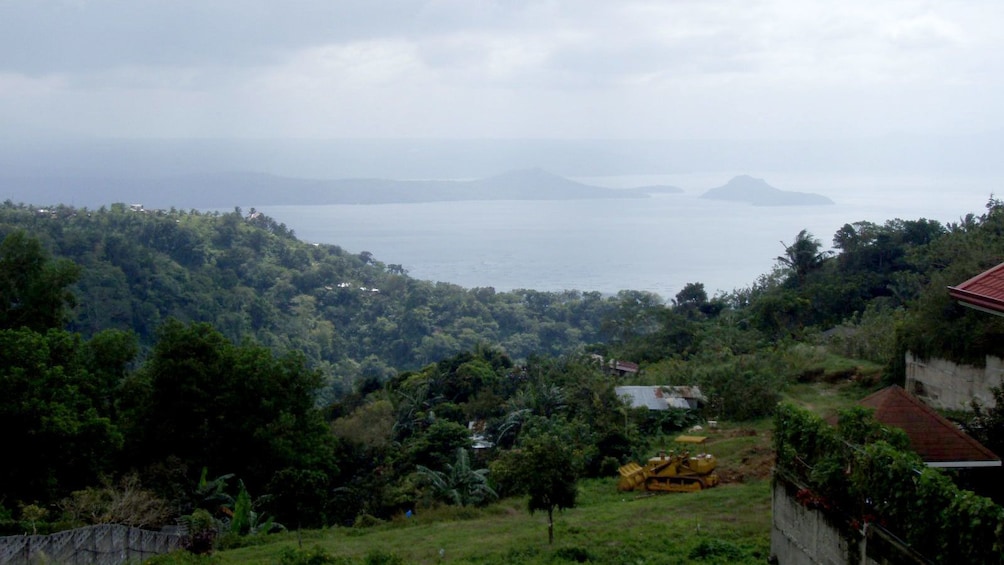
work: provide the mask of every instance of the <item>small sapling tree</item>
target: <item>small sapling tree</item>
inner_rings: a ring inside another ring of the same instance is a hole
[[[556,509],[560,511],[575,506],[577,494],[578,463],[571,444],[549,432],[522,440],[518,467],[521,480],[529,496],[528,509],[532,516],[537,511],[545,511],[548,517],[548,542],[553,544],[553,514]]]

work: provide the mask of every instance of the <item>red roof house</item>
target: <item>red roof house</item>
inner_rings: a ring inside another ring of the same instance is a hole
[[[982,273],[977,275],[954,287],[948,287],[949,294],[962,304],[976,309],[998,315],[1004,315],[1004,262]]]
[[[899,386],[893,385],[877,392],[859,401],[859,405],[874,409],[874,418],[881,423],[903,429],[909,437],[911,448],[918,453],[928,466],[950,468],[1001,467],[1001,461],[999,457],[931,408]]]

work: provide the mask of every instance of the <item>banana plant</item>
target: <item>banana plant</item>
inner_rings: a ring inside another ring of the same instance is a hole
[[[487,480],[488,468],[473,469],[470,463],[470,458],[466,448],[457,448],[455,464],[446,464],[446,472],[433,470],[421,465],[417,465],[418,473],[427,479],[437,497],[459,506],[479,505],[498,498],[497,494],[489,485]]]
[[[228,518],[223,521],[221,531],[232,533],[243,536],[250,536],[268,533],[274,530],[286,530],[285,526],[276,522],[272,516],[268,516],[263,512],[257,512],[254,508],[267,500],[267,496],[258,498],[254,503],[243,481],[238,481],[239,489],[237,496],[234,500],[232,507],[225,507],[224,512]]]

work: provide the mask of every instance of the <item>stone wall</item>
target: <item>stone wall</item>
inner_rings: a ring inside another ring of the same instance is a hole
[[[976,400],[984,406],[991,407],[995,404],[990,388],[994,386],[1001,386],[1004,375],[1004,362],[999,358],[990,356],[986,357],[986,366],[981,368],[969,365],[959,365],[947,360],[937,359],[923,360],[908,352],[906,356],[906,377],[905,388],[933,408],[952,410],[969,410],[971,401]]]

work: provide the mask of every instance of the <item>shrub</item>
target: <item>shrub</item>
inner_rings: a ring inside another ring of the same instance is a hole
[[[740,547],[726,540],[712,539],[705,539],[692,549],[688,556],[691,560],[711,560],[716,563],[726,563],[739,561],[746,556],[744,550]]]
[[[75,492],[61,503],[62,509],[71,520],[87,524],[102,524],[113,523],[142,528],[156,528],[166,524],[172,512],[167,502],[150,491],[142,488],[139,480],[134,474],[125,478],[116,486],[91,487]]]
[[[722,419],[744,421],[762,417],[771,414],[780,399],[780,392],[785,384],[784,379],[756,366],[746,366],[743,362],[709,367],[705,369],[700,377],[701,390],[711,398],[713,409],[719,409],[714,415]]]
[[[353,528],[365,528],[372,527],[384,524],[385,521],[372,515],[363,513],[357,516],[353,524]]]
[[[207,554],[211,552],[218,532],[217,522],[207,510],[201,509],[197,509],[190,515],[183,517],[182,521],[188,530],[188,537],[185,542],[184,546],[189,551],[196,554]]]
[[[620,460],[608,456],[603,458],[600,464],[599,471],[600,476],[616,476],[621,465]]]
[[[558,548],[554,553],[554,560],[558,560],[580,563],[588,562],[594,558],[586,548],[576,546]]]
[[[364,557],[364,565],[404,565],[404,560],[395,554],[389,552],[385,552],[381,550],[372,550]]]
[[[333,556],[322,548],[318,547],[307,549],[286,547],[280,554],[279,565],[351,565],[351,561],[347,558]]]

